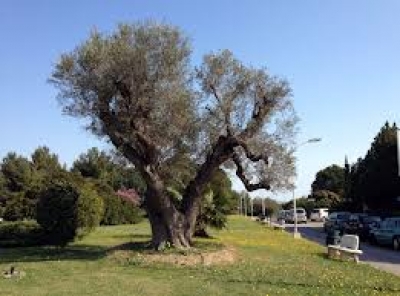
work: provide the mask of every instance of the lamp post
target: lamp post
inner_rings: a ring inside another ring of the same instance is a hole
[[[293,237],[296,238],[300,238],[301,236],[299,232],[298,233],[297,220],[297,209],[296,205],[295,188],[295,184],[293,184],[293,188],[292,192],[293,198],[293,202],[294,220],[294,230]],[[301,143],[295,147],[294,151],[295,151],[300,147],[304,145],[309,143],[313,143],[320,142],[321,140],[321,138],[313,138]],[[295,183],[294,181],[293,183]]]
[[[398,175],[400,178],[400,128],[397,128],[397,145],[398,151],[397,155],[398,161]]]

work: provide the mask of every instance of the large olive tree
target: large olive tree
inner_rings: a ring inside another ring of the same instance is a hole
[[[293,158],[291,149],[296,120],[290,100],[290,89],[287,83],[270,75],[265,69],[256,69],[242,65],[228,50],[206,55],[198,68],[192,68],[190,62],[191,48],[187,37],[176,27],[151,22],[122,25],[111,35],[105,35],[95,32],[74,50],[62,55],[55,68],[50,80],[59,89],[59,99],[67,115],[84,118],[90,131],[110,141],[140,172],[146,183],[145,205],[151,225],[153,246],[158,249],[168,242],[176,247],[187,247],[191,245],[202,194],[214,171],[223,166],[236,169],[236,174],[249,191],[260,189],[276,189],[288,187],[288,178],[294,174]],[[184,190],[181,204],[177,206],[171,199],[164,181],[171,178],[171,166],[186,161],[198,164]]]

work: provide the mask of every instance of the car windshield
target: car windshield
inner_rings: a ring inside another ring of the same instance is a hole
[[[381,218],[376,216],[367,216],[369,217],[365,217],[364,220],[367,223],[377,222],[381,221]]]
[[[302,209],[298,209],[295,211],[299,214],[303,214],[305,211]]]
[[[337,219],[343,220],[348,219],[349,215],[347,214],[338,214],[337,217]]]
[[[314,209],[313,211],[312,209],[312,213],[319,213],[319,210],[318,209]]]

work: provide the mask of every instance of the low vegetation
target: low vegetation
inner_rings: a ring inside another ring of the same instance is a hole
[[[400,282],[398,277],[375,269],[367,265],[329,260],[325,257],[325,248],[305,240],[295,240],[287,233],[272,230],[241,217],[230,217],[227,229],[213,232],[215,239],[201,239],[196,241],[196,248],[187,252],[166,249],[161,255],[150,250],[144,250],[147,241],[151,238],[149,225],[145,222],[136,225],[106,226],[99,228],[81,241],[71,244],[62,250],[50,247],[0,249],[0,270],[8,270],[13,266],[24,274],[22,278],[0,279],[0,295],[17,296],[54,295],[293,295],[398,295],[400,291]],[[192,264],[183,264],[182,258],[195,258],[199,255],[212,261],[193,260]],[[212,262],[213,254],[226,254],[226,260],[216,259]],[[168,257],[177,260],[164,260]]]
[[[78,188],[64,181],[65,182],[57,182],[48,187],[42,194],[37,205],[37,220],[43,229],[45,234],[46,241],[51,245],[64,246],[76,238],[88,233],[94,229],[99,225],[103,214],[103,202],[100,196],[97,195],[97,192],[87,187]]]

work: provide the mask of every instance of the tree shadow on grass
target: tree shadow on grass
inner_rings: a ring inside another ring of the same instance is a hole
[[[146,234],[121,234],[119,235],[114,235],[110,236],[113,238],[124,239],[134,239],[132,240],[139,239],[144,239],[148,240],[152,237],[150,235]]]
[[[59,261],[82,260],[98,260],[104,258],[110,253],[116,251],[127,251],[151,253],[154,251],[151,244],[149,235],[135,234],[125,236],[132,241],[126,243],[118,244],[114,246],[91,245],[85,244],[75,244],[62,248],[50,246],[23,247],[7,248],[0,248],[0,264],[27,262]],[[194,246],[194,250],[197,249],[205,251],[214,251],[222,248],[223,244],[207,240],[208,241],[202,241],[196,240]]]
[[[49,261],[80,260],[97,260],[102,258],[106,255],[109,248],[104,246],[88,245],[72,245],[64,248],[60,248],[47,246],[33,247],[9,248],[4,248],[0,249],[0,263],[33,262]]]
[[[143,251],[150,249],[150,236],[143,234],[131,234],[127,235],[116,235],[112,238],[125,238],[132,241],[131,242],[120,244],[113,246],[109,246],[81,244],[80,243],[67,246],[63,248],[47,246],[0,248],[0,264],[5,263],[31,262],[54,261],[83,260],[98,260],[106,257],[110,251],[121,250]]]
[[[116,251],[133,251],[140,252],[154,250],[151,246],[151,242],[149,241],[133,241],[135,242],[131,242],[120,244],[108,249],[109,252]]]

